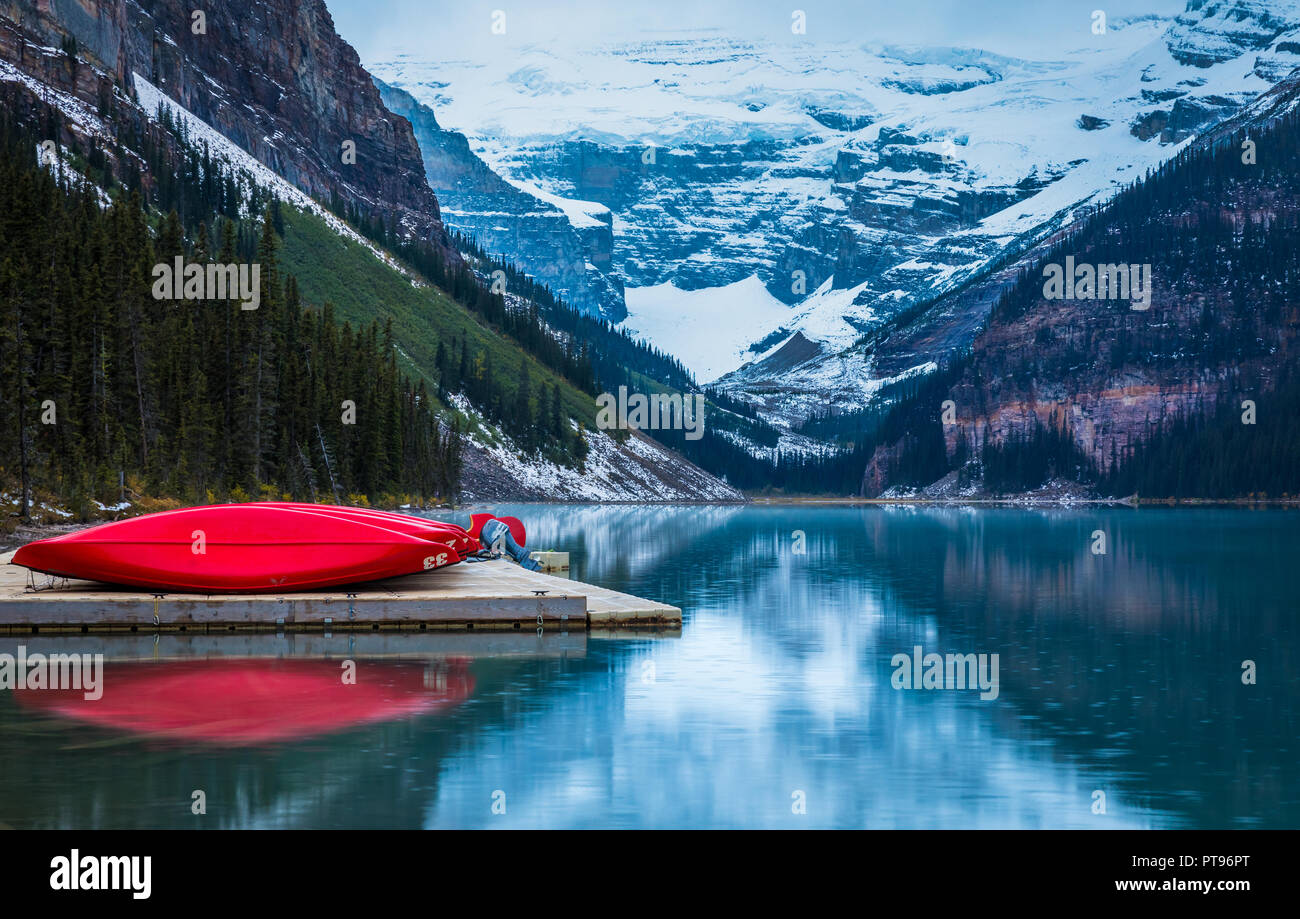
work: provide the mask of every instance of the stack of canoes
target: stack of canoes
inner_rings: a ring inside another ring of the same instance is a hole
[[[338,506],[279,502],[213,505],[156,513],[105,524],[25,545],[11,562],[47,574],[171,592],[250,593],[304,591],[404,575],[449,566],[481,553],[485,546],[509,553],[522,563],[530,561],[523,547],[525,531],[518,519],[475,514],[471,529],[399,513]]]

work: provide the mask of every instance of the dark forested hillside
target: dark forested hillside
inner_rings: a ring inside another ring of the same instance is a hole
[[[586,393],[613,392],[620,385],[636,386],[642,377],[679,391],[698,391],[695,381],[678,360],[612,326],[609,321],[583,314],[515,266],[482,250],[473,238],[454,232],[452,238],[465,263],[448,264],[437,247],[427,241],[395,233],[382,219],[368,219],[364,213],[335,199],[330,208],[354,226],[360,233],[395,252],[429,281],[453,296],[455,300]]]
[[[153,217],[136,181],[131,191],[101,171],[97,176],[115,200],[102,208],[101,191],[73,170],[40,166],[38,137],[0,111],[0,224],[5,243],[0,269],[0,385],[10,395],[0,407],[0,470],[26,496],[43,493],[61,496],[84,518],[97,502],[116,505],[128,491],[198,502],[285,494],[301,499],[440,500],[454,495],[458,473],[458,435],[440,429],[426,387],[398,373],[390,335],[375,324],[356,329],[336,322],[328,306],[310,310],[301,302],[296,280],[279,272],[272,206],[244,221],[233,216],[222,180],[184,186],[189,217],[205,210],[212,224],[181,220],[176,211]],[[240,262],[251,237],[260,269],[260,305],[247,311],[236,301],[204,299],[180,302],[152,297],[151,268],[179,256],[202,264]],[[171,202],[176,187],[164,182],[154,191],[154,201]],[[345,400],[355,405],[354,424],[345,411]]]
[[[899,438],[881,441],[862,485],[869,495],[897,485],[925,485],[956,468],[994,494],[1027,490],[1054,478],[1080,481],[1110,494],[1223,498],[1300,493],[1297,415],[1288,409],[1294,375],[1300,314],[1300,115],[1290,110],[1265,124],[1244,123],[1190,147],[1046,247],[1000,298],[970,353],[951,368],[955,375]],[[1149,309],[1133,309],[1130,299],[1047,299],[1043,270],[1068,258],[1082,265],[1151,265],[1152,291]],[[939,461],[922,470],[903,454],[920,439],[930,439],[941,430],[944,448]],[[942,422],[944,400],[951,401],[951,417]]]

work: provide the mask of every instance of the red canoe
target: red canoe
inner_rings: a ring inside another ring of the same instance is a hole
[[[452,564],[460,560],[454,548],[356,518],[257,504],[196,507],[131,518],[28,544],[17,551],[12,562],[48,574],[168,591],[210,593],[301,591],[403,575]]]
[[[422,518],[400,513],[372,509],[333,505],[324,505],[296,502],[258,502],[264,506],[282,507],[356,519],[432,541],[442,542],[453,547],[461,559],[481,549],[479,542],[462,528],[454,524]]]

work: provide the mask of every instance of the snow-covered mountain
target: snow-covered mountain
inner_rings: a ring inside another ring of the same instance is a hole
[[[374,73],[434,110],[441,124],[460,132],[494,172],[557,201],[594,203],[610,210],[613,236],[609,272],[626,287],[627,326],[680,358],[700,376],[756,403],[773,419],[787,425],[815,407],[862,405],[890,376],[922,370],[933,356],[920,354],[912,366],[878,370],[879,355],[851,345],[908,306],[934,299],[1051,232],[1083,208],[1104,200],[1300,65],[1300,0],[1191,1],[1179,17],[1111,21],[1100,35],[1081,14],[1077,48],[1057,61],[1012,57],[974,49],[782,40],[765,43],[710,32],[564,51],[536,46],[490,59],[456,60],[441,54],[367,62]]]

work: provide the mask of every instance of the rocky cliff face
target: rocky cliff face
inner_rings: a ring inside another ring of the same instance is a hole
[[[121,85],[127,83],[123,50],[127,40],[128,21],[126,4],[117,0],[85,2],[74,0],[4,0],[0,5],[0,14],[20,30],[39,37],[51,48],[62,48],[64,38],[70,35],[76,38],[80,53],[102,63]],[[14,46],[16,53],[12,60],[25,64],[27,51],[34,48]]]
[[[432,110],[403,90],[376,79],[383,100],[390,110],[410,121],[422,153],[427,179],[442,205],[442,217],[450,228],[473,237],[483,250],[514,262],[577,309],[618,321],[626,315],[622,283],[611,273],[613,242],[612,216],[607,209],[564,209],[502,178],[471,150],[468,140],[461,133],[442,129]]]
[[[353,48],[338,36],[323,0],[260,2],[243,0],[212,6],[200,35],[190,7],[173,0],[142,0],[128,3],[128,66],[285,178],[324,202],[337,194],[373,216],[379,214],[413,234],[447,244],[436,198],[424,180],[423,162],[409,122],[387,110]],[[344,143],[355,144],[355,164],[345,154]]]
[[[424,180],[423,162],[409,122],[388,110],[352,48],[335,33],[330,15],[321,0],[265,2],[238,0],[197,11],[174,0],[37,0],[9,0],[2,8],[7,18],[37,33],[58,48],[68,36],[77,41],[78,56],[97,62],[124,92],[135,71],[274,171],[317,199],[328,202],[336,196],[367,214],[441,245],[453,257],[436,198]],[[39,75],[55,86],[66,85],[73,75],[52,72]],[[15,47],[13,61],[24,53]]]
[[[295,82],[275,89],[243,87],[248,101],[211,75],[253,67],[259,42],[271,40],[241,24],[244,43],[228,48],[204,70],[160,36],[159,66],[141,67],[129,49],[156,46],[135,31],[155,27],[161,7],[143,8],[115,2],[67,4],[54,0],[37,5],[0,0],[0,114],[32,129],[49,130],[70,181],[93,183],[106,173],[124,186],[138,180],[145,189],[155,189],[162,174],[179,175],[191,149],[175,139],[182,133],[193,143],[208,145],[213,157],[245,181],[255,181],[283,201],[321,217],[325,229],[372,252],[383,271],[400,270],[392,259],[302,193],[304,187],[323,197],[338,192],[349,204],[393,207],[392,214],[406,213],[406,226],[436,235],[443,232],[432,191],[424,184],[405,201],[405,212],[384,197],[424,178],[420,162],[409,175],[361,170],[350,175],[319,157],[311,138],[332,138],[338,125],[379,120],[392,126],[397,145],[385,150],[396,163],[406,162],[413,138],[409,121],[384,109],[369,77],[351,89],[335,74],[314,69],[331,65],[326,48],[311,49],[318,41],[330,45],[326,23],[280,22],[270,8],[259,10],[258,29],[282,30],[272,56],[285,54],[292,63],[265,63],[254,82],[284,78],[283,67],[299,68]],[[463,487],[467,496],[522,497],[537,500],[741,501],[740,493],[652,440],[634,434],[621,444],[601,432],[588,432],[589,453],[584,469],[565,468],[514,446],[461,395],[452,396],[457,408],[475,417],[475,434],[467,436]],[[456,185],[455,170],[463,167],[467,184],[507,197],[512,187],[490,173],[447,131],[445,155],[433,155],[440,181]],[[597,241],[568,236],[563,245],[585,246],[590,259],[600,260]],[[208,108],[207,115],[221,130],[199,118],[177,99]],[[512,367],[524,355],[511,340],[504,343]],[[164,107],[175,132],[151,116]],[[250,132],[276,125],[274,132],[250,141]],[[306,261],[332,259],[331,253],[320,250]],[[527,309],[529,303],[511,295],[512,305]],[[268,160],[295,178],[295,183],[267,164]],[[369,149],[358,143],[358,167]],[[537,210],[561,211],[539,200]],[[111,199],[98,188],[100,201],[106,206]],[[349,185],[330,186],[343,175]],[[415,278],[404,273],[401,286]]]
[[[117,4],[84,5],[53,0],[40,4],[0,2],[0,103],[19,124],[39,125],[64,152],[94,150],[103,157],[104,166],[119,177],[135,173],[146,188],[153,188],[154,177],[142,170],[143,160],[137,151],[124,148],[114,140],[119,136],[146,137],[164,155],[176,154],[168,134],[155,126],[132,101],[126,71],[119,67],[127,32],[124,6]],[[75,23],[77,33],[65,31],[60,15]]]

